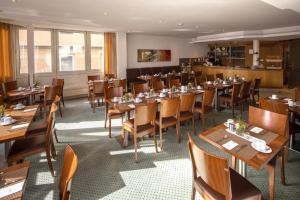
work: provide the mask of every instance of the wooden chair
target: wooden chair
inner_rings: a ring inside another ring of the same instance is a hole
[[[133,93],[135,96],[139,94],[140,93],[149,92],[150,90],[149,85],[148,87],[148,83],[134,83],[133,86]]]
[[[94,81],[93,84],[93,88],[91,96],[91,102],[93,109],[94,114],[95,112],[95,110],[97,102],[101,99],[102,104],[103,104],[104,94],[105,87],[108,87],[108,82],[106,81]]]
[[[153,84],[157,83],[155,82],[160,82],[161,80],[159,76],[151,76],[150,81],[150,87],[154,88],[153,87]]]
[[[181,73],[181,84],[183,85],[187,85],[189,81],[189,74],[187,73]]]
[[[181,85],[180,79],[170,79],[169,82],[169,88],[172,88],[173,86],[178,87],[182,86]]]
[[[161,151],[163,148],[163,139],[162,130],[163,128],[167,128],[175,125],[176,127],[176,131],[178,143],[180,143],[180,126],[179,122],[180,116],[180,110],[179,112],[180,106],[180,101],[179,97],[174,97],[176,98],[163,99],[161,100],[160,107],[160,113],[158,117],[157,115],[155,122],[158,127],[159,125],[160,137],[160,145]]]
[[[0,93],[0,105],[4,105],[4,100],[2,95]]]
[[[125,92],[127,91],[127,79],[118,79],[113,81],[113,86],[116,87],[122,87]]]
[[[205,127],[205,115],[208,111],[213,110],[213,103],[215,92],[214,90],[205,90],[202,96],[202,101],[198,103],[196,103],[195,110],[196,113],[199,113],[199,115],[201,118],[202,127]]]
[[[63,106],[65,106],[64,99],[64,79],[53,78],[52,81],[52,86],[59,86],[60,88],[59,95],[61,98],[61,100],[63,104]]]
[[[259,107],[262,109],[267,110],[273,112],[273,103],[271,101],[264,98],[260,98],[259,101]]]
[[[45,152],[46,152],[46,155],[48,163],[49,168],[52,175],[53,176],[54,176],[54,172],[53,167],[51,160],[51,155],[53,158],[57,155],[54,151],[53,146],[52,131],[53,115],[49,114],[48,120],[47,129],[45,134],[37,134],[36,136],[32,137],[26,137],[22,139],[16,140],[11,147],[11,148],[7,157],[7,161],[8,165],[11,165],[18,162],[23,161],[26,157],[40,153]],[[51,104],[53,109],[57,109],[57,106],[55,104]]]
[[[286,115],[273,112],[259,108],[258,108],[251,106],[249,108],[249,124],[256,126],[275,133],[281,136],[288,138],[288,133],[287,129],[288,121],[288,116]],[[285,184],[285,145],[277,155],[280,160],[281,166],[281,180],[282,184]]]
[[[255,200],[253,199],[261,200],[261,192],[252,184],[246,179],[239,174],[234,170],[229,167],[228,160],[211,154],[200,148],[193,140],[189,134],[188,148],[192,164],[193,178],[191,199],[194,200],[196,191],[201,195],[203,199],[222,199],[226,200],[237,199],[248,199]]]
[[[8,92],[14,90],[18,89],[17,82],[18,81],[7,81],[9,82],[4,82],[3,84],[7,99],[7,103],[10,105],[15,103],[22,102],[23,104],[25,101],[27,105],[28,101],[29,103],[28,96],[23,96],[9,97],[7,95]]]
[[[206,81],[214,81],[214,75],[212,74],[206,74]]]
[[[170,84],[170,80],[175,79],[176,79],[176,76],[173,74],[167,74],[166,81],[166,85],[169,86]]]
[[[60,200],[69,200],[70,198],[70,187],[71,181],[77,169],[78,163],[78,159],[76,154],[70,145],[67,145],[64,151],[63,165],[62,166],[60,178],[59,183],[59,196]]]
[[[135,116],[134,118],[124,122],[123,125],[122,131],[123,135],[123,147],[125,143],[125,131],[129,132],[129,133],[133,134],[134,140],[135,156],[135,160],[137,163],[138,157],[137,152],[138,138],[142,138],[146,135],[152,133],[154,141],[156,153],[157,151],[158,153],[157,149],[156,136],[155,121],[157,109],[157,104],[154,100],[154,102],[145,103],[143,104],[139,104],[135,106]]]
[[[240,94],[241,84],[239,83],[234,83],[233,86],[232,93],[230,94],[224,94],[220,95],[219,100],[221,104],[220,106],[226,107],[230,106],[232,109],[232,116],[234,119],[235,115],[234,109],[235,111],[235,106],[240,103],[239,94]],[[242,114],[242,110],[240,108],[241,112]]]
[[[37,101],[37,103],[39,103],[41,108],[44,108],[45,112],[47,113],[50,107],[55,99],[56,96],[60,96],[58,97],[63,98],[59,95],[61,95],[61,87],[59,86],[48,86],[44,88],[46,89],[45,90],[44,97],[42,101]],[[61,104],[59,100],[58,106],[60,114],[61,118],[62,116]]]
[[[195,100],[196,98],[195,93],[188,93],[184,94],[181,94],[180,97],[180,122],[184,122],[190,120],[192,120],[192,131],[195,135],[195,123],[194,114]]]
[[[195,71],[195,77],[201,77],[202,75],[202,71]]]
[[[100,80],[100,75],[88,75],[87,77],[89,82],[90,81]]]
[[[158,92],[165,88],[164,82],[160,80],[159,81],[153,82],[152,85],[152,89],[156,92]]]
[[[240,102],[241,111],[243,111],[244,107],[244,102],[247,102],[248,100],[249,97],[250,99],[250,91],[252,82],[251,80],[249,81],[243,81],[240,91],[240,96],[239,94]]]
[[[123,113],[116,109],[112,107],[111,108],[107,102],[108,100],[113,98],[116,97],[122,97],[123,95],[123,88],[121,87],[108,87],[106,88],[105,89],[105,99],[106,103],[105,108],[106,108],[105,115],[105,129],[107,126],[106,127],[107,121],[107,117],[109,121],[109,138],[111,138],[111,120],[114,119],[121,117],[122,119],[122,124],[123,122]]]
[[[254,85],[253,88],[250,89],[250,91],[252,98],[253,103],[254,103],[256,102],[255,97],[256,95],[258,100],[260,96],[259,91],[261,83],[261,79],[260,78],[256,78],[254,81]]]
[[[294,96],[295,101],[300,101],[300,87],[296,87],[295,89]]]
[[[216,73],[216,79],[224,80],[224,76],[223,73]]]

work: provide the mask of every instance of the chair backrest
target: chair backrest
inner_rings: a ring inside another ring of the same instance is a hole
[[[159,91],[163,89],[164,87],[164,82],[160,80],[159,81],[153,82],[152,85],[152,89],[155,91]]]
[[[87,77],[89,82],[90,81],[100,80],[100,75],[88,75]]]
[[[4,100],[2,95],[0,93],[0,105],[4,105]]]
[[[149,85],[148,87],[148,83],[134,83],[133,86],[133,91],[134,95],[136,95],[142,92],[149,92],[150,90]]]
[[[127,79],[118,79],[113,82],[114,87],[121,87],[119,86],[123,87],[124,90],[127,91]]]
[[[261,78],[255,78],[254,82],[254,86],[253,89],[258,90],[260,87],[261,82]]]
[[[76,154],[70,145],[68,144],[65,149],[64,152],[63,164],[62,166],[59,184],[60,198],[60,200],[65,200],[69,199],[70,191],[68,191],[68,188],[71,181],[76,171],[78,164],[78,159]]]
[[[300,101],[300,87],[296,87],[295,90],[294,97],[295,101]]]
[[[192,112],[194,111],[195,99],[195,93],[188,93],[184,94],[181,94],[180,97],[180,112],[185,112],[187,111]]]
[[[175,98],[162,99],[160,105],[160,118],[170,117],[174,116],[178,117],[180,104],[180,100],[179,97],[173,97]]]
[[[201,77],[202,75],[202,71],[195,71],[195,77]]]
[[[45,143],[46,151],[50,153],[51,151],[52,145],[53,139],[52,141],[53,125],[53,120],[54,120],[53,116],[55,112],[58,108],[56,107],[58,106],[53,103],[52,103],[51,107],[51,111],[49,115],[48,114],[47,124],[47,128],[45,136]]]
[[[259,107],[262,109],[270,111],[274,112],[273,111],[273,103],[271,101],[264,98],[260,98],[259,101]]]
[[[233,86],[231,97],[231,101],[234,102],[238,100],[242,84],[240,83],[234,83]]]
[[[159,76],[151,76],[150,81],[150,85],[152,88],[154,83],[155,85],[155,82],[160,82],[161,81]]]
[[[241,98],[245,98],[249,97],[251,86],[252,82],[251,80],[249,81],[243,81],[241,88],[240,95]]]
[[[180,87],[181,83],[180,84],[180,79],[170,79],[169,82],[169,88],[172,88],[173,86]]]
[[[104,90],[105,86],[108,86],[108,82],[106,81],[94,81],[93,84],[93,93],[96,94],[100,94],[104,93]]]
[[[56,96],[61,96],[61,86],[47,86],[46,88],[45,86],[44,101],[45,105],[49,104],[48,103],[48,101],[52,101],[54,100]]]
[[[200,178],[200,184],[203,185],[202,190],[202,196],[207,196],[211,197],[214,192],[214,198],[207,198],[210,199],[231,199],[232,196],[231,191],[230,174],[229,167],[227,159],[216,156],[209,153],[199,147],[193,140],[189,133],[188,147],[193,170],[193,178],[196,179]]]
[[[151,123],[155,124],[154,123],[156,116],[157,108],[157,104],[154,100],[153,102],[143,103],[145,104],[139,104],[135,106],[135,118],[134,122],[135,130],[137,130],[136,127],[138,126],[145,125]]]
[[[206,81],[214,81],[214,75],[212,74],[206,74]]]
[[[122,97],[123,95],[123,87],[106,87],[105,90],[104,94],[105,98],[106,99],[110,99],[114,97]]]
[[[60,91],[58,92],[60,92],[60,96],[63,96],[64,84],[64,79],[53,78],[52,81],[52,86],[59,86],[60,87]]]
[[[181,73],[181,84],[183,85],[187,85],[189,81],[189,74],[187,73]]]
[[[8,81],[10,82],[5,82],[3,83],[5,92],[7,93],[9,91],[17,89],[17,81]]]
[[[216,78],[219,79],[224,80],[224,77],[223,73],[216,73]]]
[[[267,130],[271,131],[279,135],[283,136],[287,136],[287,122],[288,116],[286,115],[281,114],[258,108],[251,106],[249,108],[249,124],[260,127]]]
[[[211,107],[213,106],[213,102],[215,93],[215,90],[209,90],[208,89],[204,90],[204,91],[202,99],[202,106],[203,108],[207,107]]]

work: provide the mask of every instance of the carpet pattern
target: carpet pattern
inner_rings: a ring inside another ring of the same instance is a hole
[[[119,143],[113,138],[108,138],[108,130],[104,128],[104,108],[100,106],[94,114],[86,99],[73,100],[66,101],[66,106],[63,110],[63,118],[57,117],[57,121],[56,125],[58,137],[60,142],[55,144],[57,152],[57,159],[52,161],[57,175],[53,178],[49,171],[45,154],[36,155],[29,158],[31,165],[25,192],[24,199],[58,199],[59,195],[58,184],[63,155],[63,151],[66,144],[71,144],[78,156],[79,164],[77,171],[72,183],[71,194],[71,199],[82,199],[86,200],[91,199],[142,199],[146,200],[151,199],[190,199],[192,179],[191,166],[187,149],[187,133],[191,129],[190,124],[181,125],[181,135],[182,139],[180,144],[177,143],[175,129],[171,127],[164,135],[164,152],[155,153],[154,143],[152,138],[141,141],[138,152],[139,162],[135,164],[134,157],[134,150],[132,145],[125,148],[121,148]],[[279,162],[276,171],[276,199],[299,199],[300,195],[300,175],[299,171],[300,167],[300,156],[297,152],[290,151],[288,161],[286,165],[287,186],[281,185],[280,180]],[[248,179],[261,190],[264,199],[268,199],[268,176],[266,170],[257,171],[248,166]],[[206,120],[209,128],[231,117],[230,109],[217,113],[213,113],[209,114]],[[230,158],[228,156],[195,136],[194,138],[200,146],[217,155]],[[121,120],[116,119],[112,121],[112,127],[113,136],[118,136],[121,132]],[[197,134],[202,130],[198,117],[197,116],[196,125]],[[242,119],[246,119],[247,112],[245,112]]]

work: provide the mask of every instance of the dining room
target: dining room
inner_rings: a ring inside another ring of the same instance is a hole
[[[198,199],[300,199],[300,78],[300,2],[289,0],[284,1],[268,0],[201,0],[128,1],[109,0],[54,0],[50,1],[30,0],[1,0],[0,5],[0,199],[62,199]]]

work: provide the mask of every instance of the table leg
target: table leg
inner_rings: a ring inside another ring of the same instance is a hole
[[[218,111],[219,111],[219,107],[218,96],[218,88],[215,88],[215,98],[214,96],[215,102],[215,110]]]
[[[289,119],[289,138],[290,136],[289,144],[289,148],[291,148],[292,150],[295,141],[295,137],[294,126],[296,122],[296,117],[294,112],[290,112]]]
[[[266,168],[269,174],[269,198],[270,200],[274,200],[275,198],[275,193],[274,195],[275,189],[275,174],[276,160],[276,156],[267,164]]]
[[[245,162],[238,159],[237,158],[238,170],[239,174],[243,176],[243,177],[247,177],[247,166]]]
[[[11,145],[11,142],[5,142],[4,150],[5,158],[7,158]]]

